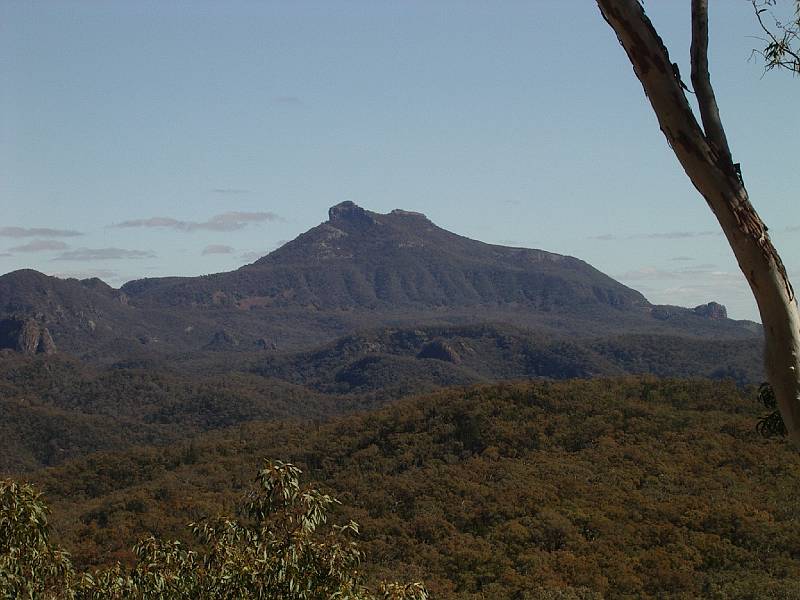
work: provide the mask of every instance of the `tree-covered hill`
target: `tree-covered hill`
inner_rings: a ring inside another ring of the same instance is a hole
[[[291,460],[305,469],[306,475],[343,501],[342,517],[359,521],[371,578],[423,580],[436,597],[459,599],[534,598],[540,589],[584,590],[586,597],[631,598],[797,598],[800,587],[800,545],[796,530],[796,499],[800,493],[800,458],[780,440],[762,439],[753,428],[763,409],[730,383],[639,378],[503,384],[442,391],[400,401],[380,411],[344,417],[320,425],[284,422],[254,423],[200,437],[192,443],[93,456],[35,473],[31,478],[45,490],[60,537],[82,565],[129,558],[128,549],[137,537],[153,532],[166,537],[185,536],[184,522],[228,511],[248,486],[255,465],[265,456]]]
[[[0,475],[20,472],[55,464],[100,450],[120,449],[133,445],[161,445],[183,441],[200,432],[227,427],[249,421],[297,417],[317,419],[362,406],[357,399],[327,396],[287,382],[246,373],[215,374],[206,376],[180,374],[163,368],[150,370],[138,368],[98,369],[64,356],[25,357],[11,354],[0,359]]]
[[[760,345],[754,340],[709,340],[663,336],[626,336],[580,340],[498,324],[381,329],[348,336],[313,350],[293,353],[218,351],[117,363],[110,368],[85,363],[62,354],[30,356],[0,350],[0,475],[52,465],[99,450],[121,449],[131,445],[175,443],[202,432],[259,420],[290,418],[322,419],[354,410],[380,407],[406,395],[433,391],[446,386],[469,385],[509,379],[550,378],[555,379],[636,374],[683,377],[731,378],[744,385],[762,381]]]
[[[372,391],[396,397],[437,387],[512,379],[543,377],[555,379],[632,374],[652,374],[664,377],[683,377],[730,378],[744,384],[763,381],[762,346],[758,339],[720,340],[660,335],[630,335],[589,338],[575,338],[497,323],[473,325],[378,329],[346,336],[314,350],[280,355],[251,355],[243,360],[252,372],[311,387],[317,391],[329,393],[362,393]],[[201,363],[208,369],[211,365],[207,360]]]

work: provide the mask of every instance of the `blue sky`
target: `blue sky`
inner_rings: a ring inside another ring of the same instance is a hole
[[[667,146],[623,52],[592,1],[585,0],[505,2],[38,2],[3,0],[0,17],[0,273],[27,267],[62,276],[99,276],[114,285],[143,276],[194,275],[233,269],[253,260],[327,218],[327,207],[348,199],[378,213],[400,208],[424,212],[441,227],[487,242],[539,248],[577,256],[645,294],[651,301],[691,306],[716,299],[736,318],[758,319],[755,305],[710,211],[687,180]],[[711,70],[728,136],[751,195],[797,283],[800,278],[800,171],[797,164],[800,80],[778,72],[762,76],[761,65],[749,59],[756,31],[748,0],[722,0],[711,15]],[[689,1],[644,3],[683,72],[688,73]]]

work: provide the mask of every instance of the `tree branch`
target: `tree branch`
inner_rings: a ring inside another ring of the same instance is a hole
[[[701,117],[707,140],[717,150],[721,162],[720,166],[726,171],[733,170],[733,163],[726,135],[721,120],[714,92],[711,84],[708,66],[708,0],[692,0],[692,37],[690,54],[691,58],[691,81],[697,97]]]
[[[765,72],[777,67],[784,68],[796,74],[800,74],[800,50],[793,49],[792,44],[800,44],[800,1],[797,2],[794,19],[789,25],[778,20],[766,7],[775,4],[774,0],[750,0],[760,27],[766,34],[768,38],[758,38],[766,44],[765,50],[753,50],[765,60]],[[762,16],[767,11],[775,23],[774,28],[782,33],[780,40],[763,21]]]

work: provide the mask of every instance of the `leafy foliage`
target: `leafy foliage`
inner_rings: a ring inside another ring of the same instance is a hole
[[[41,500],[41,496],[32,486],[11,481],[0,481],[0,597],[10,600],[17,599],[56,598],[64,590],[69,588],[72,572],[68,555],[50,546],[47,513],[47,509]]]
[[[377,597],[362,585],[358,568],[362,555],[354,539],[358,532],[357,523],[326,527],[328,512],[337,500],[315,489],[299,487],[300,468],[281,462],[268,462],[257,476],[257,486],[243,506],[244,520],[221,517],[213,521],[190,524],[190,529],[200,545],[200,550],[187,549],[180,541],[164,541],[151,536],[136,545],[137,563],[129,570],[118,564],[94,573],[75,573],[67,555],[50,544],[46,515],[48,509],[30,485],[7,481],[0,482],[0,593],[4,598],[101,599],[217,600],[253,598],[276,600],[426,600],[429,595],[422,584],[381,584]]]
[[[787,436],[787,430],[779,410],[777,408],[777,402],[772,387],[768,382],[764,382],[759,386],[758,393],[759,402],[772,411],[760,419],[756,426],[757,431],[766,438],[774,435]]]
[[[774,12],[778,4],[778,0],[751,0],[762,35],[759,39],[765,44],[763,49],[754,50],[754,53],[760,55],[764,61],[766,71],[776,68],[788,70],[796,75],[800,75],[800,3],[795,0],[791,2],[794,6],[791,14],[780,16]]]

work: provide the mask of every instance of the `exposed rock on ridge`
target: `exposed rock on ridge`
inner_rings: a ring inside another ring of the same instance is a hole
[[[7,318],[0,321],[0,348],[9,348],[25,354],[53,354],[58,350],[48,328],[29,318]]]
[[[709,303],[695,307],[693,311],[696,315],[718,320],[727,318],[727,311],[725,306],[716,302],[709,302]]]

